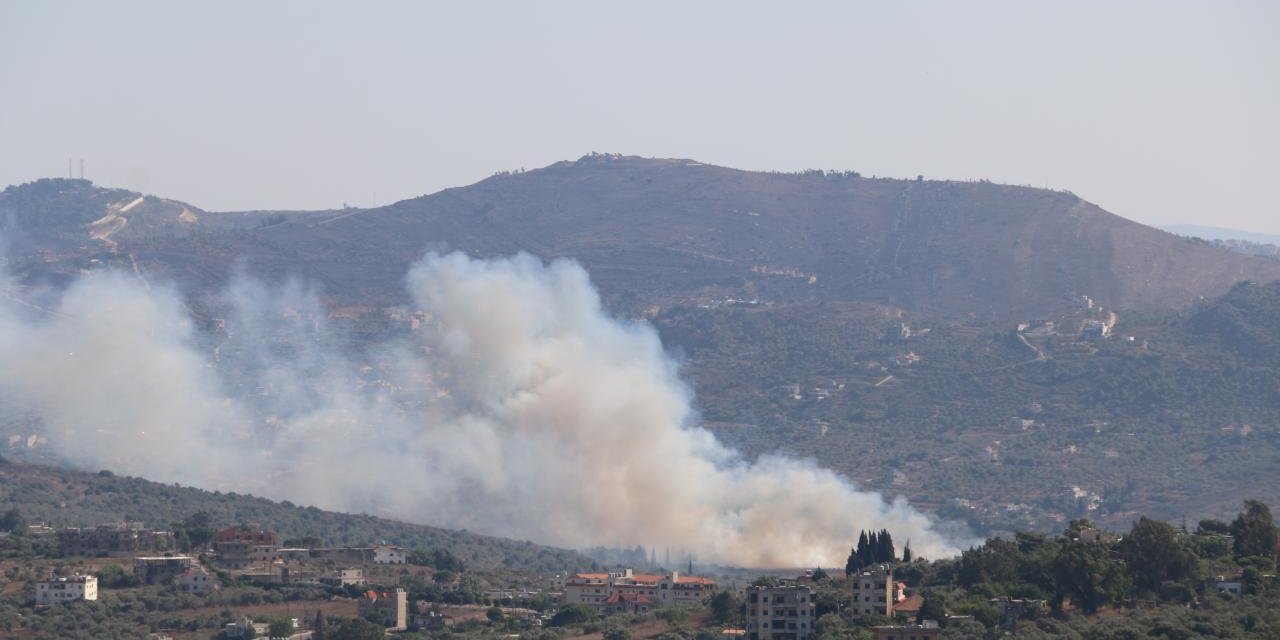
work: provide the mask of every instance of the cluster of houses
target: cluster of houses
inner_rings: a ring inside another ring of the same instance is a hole
[[[263,583],[320,584],[342,586],[366,584],[362,565],[393,565],[406,563],[406,551],[393,545],[381,544],[365,547],[337,547],[291,548],[281,546],[277,534],[255,525],[238,525],[219,530],[212,536],[210,558],[217,569],[232,571],[245,578]],[[63,555],[132,557],[134,577],[144,585],[168,584],[177,592],[200,593],[219,588],[219,579],[194,556],[173,553],[174,539],[173,532],[150,530],[137,523],[113,523],[89,527],[69,527],[57,530],[42,524],[36,535],[56,536]],[[35,583],[36,604],[47,605],[78,600],[97,600],[98,580],[94,575],[52,577]],[[366,594],[364,598],[379,612],[388,606],[386,596]],[[395,615],[394,609],[388,616],[392,627],[406,627],[405,615]]]

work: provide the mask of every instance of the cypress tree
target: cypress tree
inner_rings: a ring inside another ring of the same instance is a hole
[[[891,535],[886,529],[882,529],[878,538],[880,562],[895,562],[897,558]]]
[[[860,569],[870,563],[869,541],[866,531],[862,530],[856,548],[856,553],[858,561],[856,570]]]

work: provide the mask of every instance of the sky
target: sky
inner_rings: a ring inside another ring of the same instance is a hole
[[[67,174],[67,158],[84,159],[87,179],[182,200],[208,210],[307,209],[377,205],[474,182],[498,171],[534,168],[595,152],[686,158],[748,170],[852,169],[875,176],[975,179],[1067,189],[1120,215],[1149,224],[1194,223],[1280,234],[1280,211],[1270,189],[1280,171],[1280,3],[1272,2],[712,2],[227,2],[209,3],[0,0],[0,186]]]

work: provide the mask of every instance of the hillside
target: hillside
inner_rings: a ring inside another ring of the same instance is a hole
[[[194,309],[238,267],[272,278],[296,275],[318,285],[329,307],[344,306],[356,340],[406,328],[384,307],[406,303],[402,285],[405,269],[427,249],[461,249],[483,257],[525,251],[547,258],[570,257],[583,262],[612,312],[652,320],[695,392],[694,405],[709,428],[751,457],[776,450],[811,458],[871,487],[976,523],[979,530],[1020,527],[1055,529],[1063,519],[1083,514],[1120,527],[1138,510],[1161,518],[1226,513],[1244,493],[1278,501],[1280,446],[1275,302],[1280,263],[1132,223],[1067,193],[979,182],[902,181],[814,171],[798,174],[746,172],[689,161],[594,155],[375,208],[320,212],[197,213],[197,224],[175,218],[185,205],[154,199],[153,226],[129,224],[106,242],[82,244],[97,208],[136,201],[135,194],[97,190],[82,181],[52,180],[5,190],[0,210],[49,212],[37,217],[78,242],[10,255],[10,267],[26,285],[41,285],[95,266],[87,256],[158,281],[175,280],[189,294]],[[1109,324],[1109,338],[1085,336],[1087,324]]]
[[[470,568],[542,572],[552,572],[589,565],[590,561],[573,552],[511,540],[409,524],[365,515],[344,514],[233,493],[210,492],[195,488],[161,484],[138,478],[116,476],[107,472],[95,474],[26,464],[0,458],[0,511],[16,508],[27,522],[43,522],[58,526],[86,526],[128,520],[163,528],[199,512],[209,513],[211,523],[221,526],[253,521],[278,532],[282,539],[316,536],[329,546],[366,545],[382,540],[411,549],[447,550]]]
[[[1092,314],[1084,310],[1048,316],[1019,335],[1015,326],[952,320],[869,305],[728,306],[710,310],[678,306],[655,318],[666,344],[686,357],[684,370],[694,386],[703,418],[720,438],[750,453],[782,452],[814,459],[868,486],[973,522],[978,530],[1033,528],[1050,531],[1069,518],[1086,516],[1116,527],[1125,526],[1137,511],[1169,519],[1202,515],[1222,516],[1241,495],[1259,495],[1275,501],[1280,450],[1280,370],[1265,353],[1280,337],[1271,312],[1275,288],[1251,285],[1187,311],[1123,316],[1108,339],[1086,337],[1079,328]]]

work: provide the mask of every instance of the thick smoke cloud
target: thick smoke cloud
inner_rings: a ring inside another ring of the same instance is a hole
[[[70,462],[89,469],[108,468],[153,479],[242,492],[568,546],[625,544],[689,549],[702,560],[753,566],[809,566],[841,562],[860,529],[886,528],[920,554],[935,557],[955,551],[936,523],[901,500],[888,501],[808,462],[773,456],[746,461],[695,424],[689,392],[650,326],[616,320],[606,313],[584,270],[570,261],[543,264],[530,256],[480,261],[456,254],[428,256],[411,268],[405,282],[423,321],[419,331],[353,353],[340,347],[314,296],[297,284],[276,289],[243,277],[225,294],[226,324],[206,345],[176,293],[115,272],[88,276],[73,284],[49,313],[31,314],[0,303],[0,391],[10,408],[36,415],[53,447]]]

